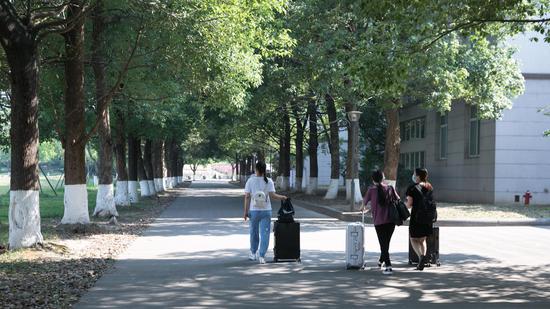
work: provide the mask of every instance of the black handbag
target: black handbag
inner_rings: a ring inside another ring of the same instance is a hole
[[[410,216],[411,215],[408,209],[403,201],[399,199],[397,203],[396,204],[396,208],[399,214],[401,220],[406,221]]]
[[[399,226],[403,224],[403,220],[401,218],[395,203],[393,202],[395,201],[392,201],[387,205],[388,209],[388,213],[390,220]]]
[[[389,213],[390,217],[395,224],[399,226],[410,217],[410,213],[408,209],[402,200],[398,198],[394,188],[391,186],[389,209]]]
[[[281,201],[281,205],[278,211],[278,222],[285,223],[290,223],[294,222],[294,218],[295,211],[293,206],[289,198],[286,199]]]

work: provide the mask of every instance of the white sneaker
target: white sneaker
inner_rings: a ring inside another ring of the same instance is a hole
[[[258,260],[259,260],[259,264],[265,264],[266,262],[264,257],[259,257]]]
[[[257,259],[257,255],[253,253],[249,253],[249,255],[248,259],[251,261],[256,261]]]
[[[392,267],[386,267],[384,271],[383,272],[384,275],[389,275],[393,274]]]

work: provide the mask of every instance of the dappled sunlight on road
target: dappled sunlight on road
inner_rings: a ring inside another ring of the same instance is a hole
[[[498,308],[513,307],[519,303],[548,303],[550,298],[550,274],[546,271],[550,257],[549,245],[539,240],[550,239],[550,229],[533,227],[441,227],[441,267],[431,267],[420,273],[408,264],[408,227],[397,227],[391,244],[390,251],[395,272],[393,276],[384,276],[376,265],[379,254],[378,243],[373,225],[367,226],[365,236],[366,270],[346,270],[344,252],[346,223],[298,208],[297,221],[301,222],[301,263],[271,263],[273,238],[267,256],[268,264],[260,265],[247,259],[249,245],[248,226],[241,217],[242,209],[242,190],[230,185],[202,183],[183,190],[183,194],[142,237],[120,256],[114,270],[100,280],[91,292],[83,298],[82,307],[130,307],[147,305],[169,307],[278,308],[284,307],[311,308],[340,308],[387,305],[422,307],[427,303],[450,304],[461,306],[482,303],[484,307],[494,302]]]

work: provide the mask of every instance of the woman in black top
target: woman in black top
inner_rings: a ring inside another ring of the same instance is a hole
[[[407,202],[407,206],[410,210],[412,208],[409,226],[411,244],[415,252],[419,257],[419,263],[417,267],[418,270],[423,270],[426,257],[426,240],[428,236],[432,235],[433,231],[433,224],[429,224],[417,222],[416,217],[417,209],[422,206],[423,200],[423,194],[433,190],[432,185],[427,181],[428,175],[428,171],[423,168],[416,168],[414,177],[415,179],[415,184],[410,186],[407,190],[406,194]]]

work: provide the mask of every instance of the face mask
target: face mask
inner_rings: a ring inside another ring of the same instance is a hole
[[[416,176],[417,175],[413,174],[411,180],[412,178],[412,182],[415,183],[416,183]]]

